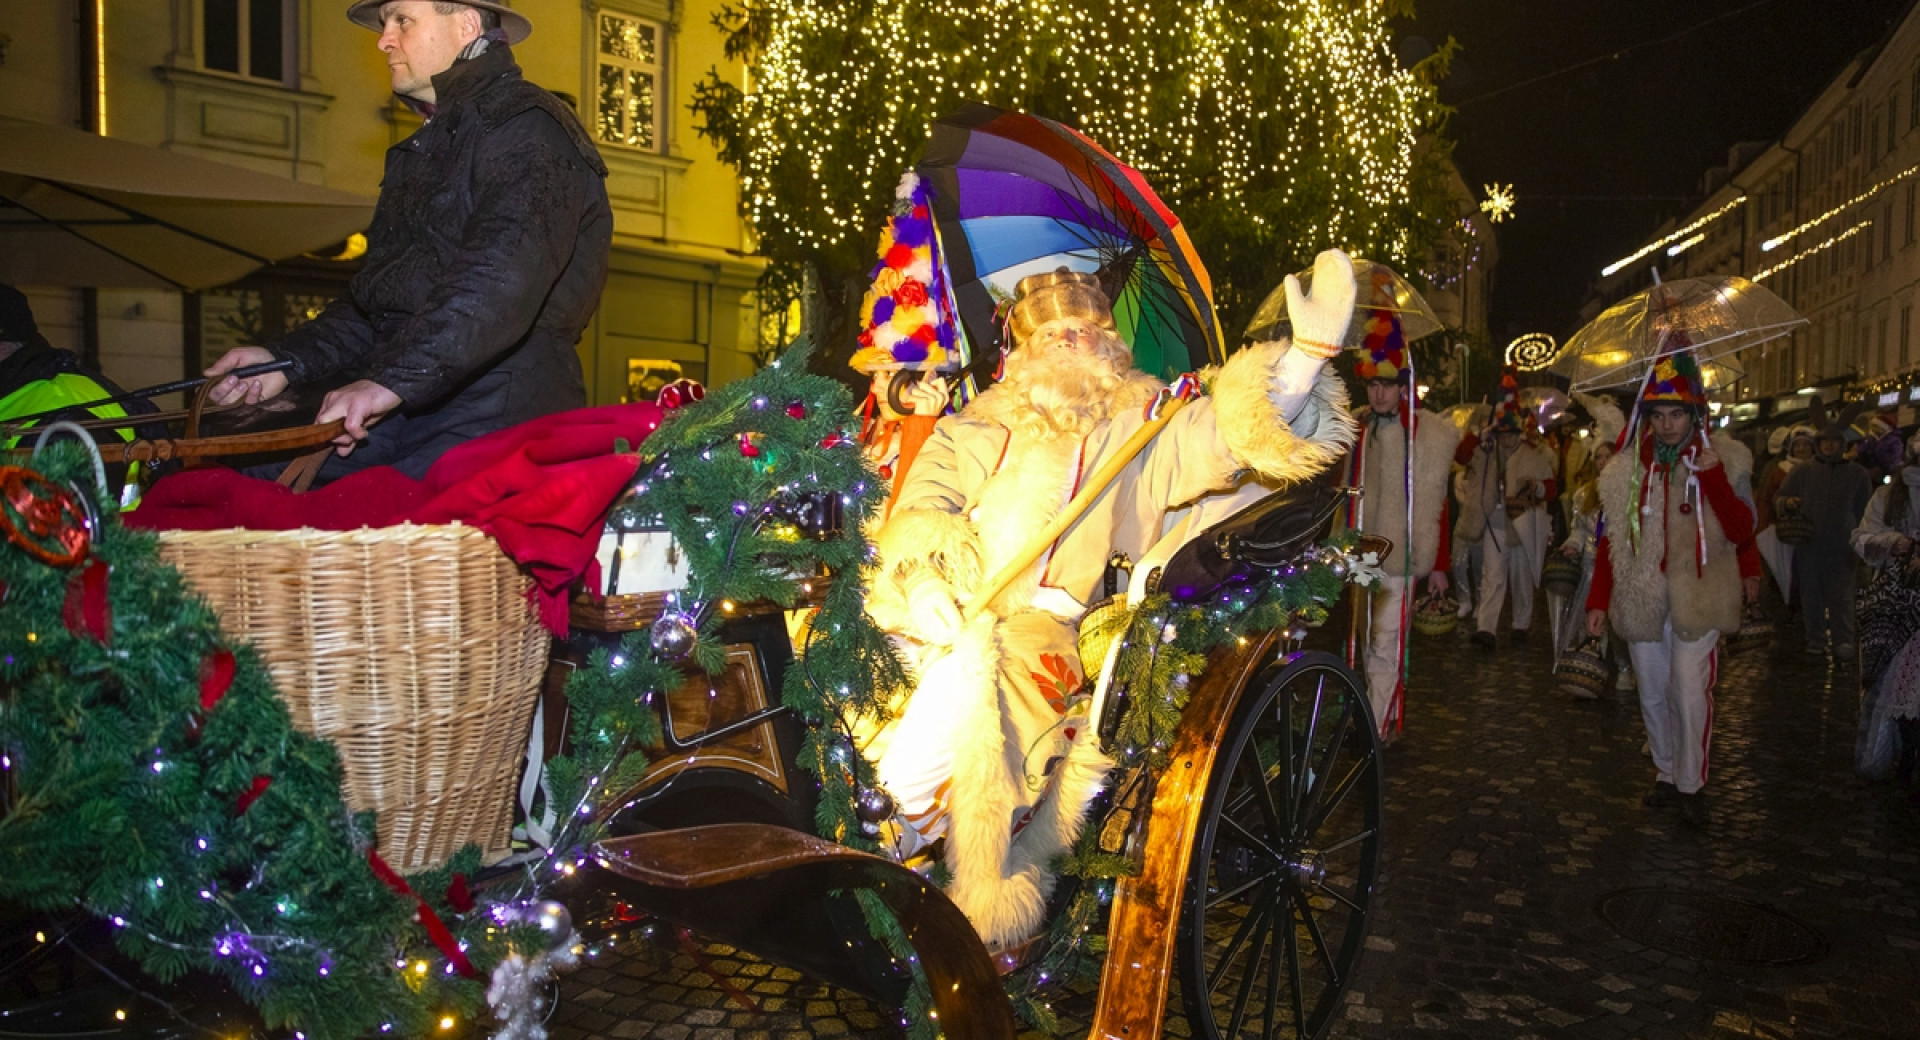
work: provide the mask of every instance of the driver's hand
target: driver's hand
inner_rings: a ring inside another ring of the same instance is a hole
[[[359,380],[326,395],[316,416],[315,422],[322,425],[338,420],[345,420],[345,430],[333,439],[337,455],[344,456],[350,454],[358,442],[367,438],[369,428],[402,403],[398,396],[383,386],[368,380]]]
[[[231,349],[202,373],[209,378],[221,377],[209,393],[209,400],[218,406],[238,403],[255,404],[278,395],[286,389],[288,381],[284,372],[272,372],[242,379],[227,375],[232,369],[273,362],[277,359],[269,350],[257,346],[245,346]]]

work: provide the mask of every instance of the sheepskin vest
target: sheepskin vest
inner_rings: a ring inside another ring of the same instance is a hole
[[[1711,632],[1732,633],[1741,626],[1742,593],[1736,546],[1726,537],[1719,519],[1703,498],[1698,508],[1683,509],[1688,471],[1683,465],[1655,472],[1647,484],[1637,540],[1629,533],[1634,487],[1642,480],[1646,465],[1638,449],[1618,454],[1609,461],[1598,478],[1614,580],[1608,612],[1614,628],[1629,642],[1662,641],[1669,613],[1675,635],[1683,641],[1697,641]],[[1736,488],[1751,476],[1752,455],[1744,445],[1724,435],[1714,435],[1710,444],[1721,458],[1728,482]],[[1700,525],[1704,525],[1706,552],[1705,567],[1696,566]]]
[[[1408,532],[1406,430],[1399,422],[1376,423],[1370,408],[1355,413],[1361,428],[1359,451],[1362,494],[1361,531],[1389,539],[1405,557],[1390,558],[1386,566],[1389,573],[1403,574],[1406,560],[1411,559],[1411,576],[1421,579],[1433,571],[1441,535],[1441,512],[1446,500],[1451,461],[1459,439],[1459,430],[1439,414],[1423,410],[1418,413],[1412,480],[1413,500],[1412,545],[1407,545]]]

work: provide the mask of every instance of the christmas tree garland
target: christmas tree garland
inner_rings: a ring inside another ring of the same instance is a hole
[[[1115,730],[1111,790],[1118,791],[1143,772],[1150,775],[1163,769],[1186,707],[1191,679],[1201,673],[1212,650],[1266,630],[1279,630],[1294,643],[1306,636],[1302,626],[1322,625],[1349,580],[1365,585],[1376,578],[1377,558],[1353,555],[1354,537],[1348,534],[1312,550],[1264,583],[1223,589],[1204,602],[1175,602],[1165,593],[1152,594],[1108,623],[1109,631],[1096,636],[1121,640],[1111,683],[1130,694]],[[1077,885],[1064,910],[1052,920],[1036,960],[1004,981],[1018,1017],[1035,1029],[1057,1036],[1060,1026],[1050,1004],[1056,993],[1097,983],[1104,961],[1107,940],[1103,931],[1117,879],[1137,872],[1134,862],[1120,851],[1103,848],[1104,821],[1094,817],[1083,829],[1071,850],[1054,863],[1056,872]]]
[[[33,465],[0,470],[7,542],[0,546],[0,748],[9,797],[0,824],[0,899],[46,911],[84,910],[113,922],[116,945],[162,982],[196,969],[217,974],[257,1007],[268,1024],[319,1040],[371,1035],[424,1035],[485,1010],[487,976],[556,953],[556,940],[571,940],[563,909],[539,900],[546,883],[584,861],[584,848],[603,834],[606,800],[631,787],[648,765],[640,749],[659,734],[652,701],[682,682],[684,663],[717,670],[725,651],[716,638],[723,603],[764,599],[791,606],[815,570],[854,575],[869,552],[860,530],[880,498],[846,429],[851,403],[835,381],[806,374],[803,346],[763,371],[678,411],[642,447],[640,481],[622,510],[661,517],[690,556],[692,579],[670,618],[694,636],[662,653],[657,633],[636,633],[570,677],[570,754],[547,763],[548,794],[563,820],[545,860],[478,894],[467,887],[480,853],[470,846],[440,868],[401,878],[378,859],[372,814],[347,810],[335,748],[295,730],[257,654],[226,639],[211,612],[158,557],[155,538],[120,527],[104,492],[88,495],[92,463],[77,446],[56,446]],[[905,671],[862,608],[858,581],[830,582],[782,696],[810,725],[800,764],[820,778],[820,833],[871,850],[855,797],[874,777],[848,735],[852,718],[877,713]],[[842,529],[815,539],[792,521],[799,509],[836,500],[846,515]],[[865,900],[870,926],[904,964],[913,964],[901,927],[877,901]],[[917,982],[909,1019],[930,1030],[924,981]],[[75,500],[85,497],[104,520],[87,532]]]

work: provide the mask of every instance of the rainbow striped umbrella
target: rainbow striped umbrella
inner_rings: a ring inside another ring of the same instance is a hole
[[[1210,280],[1183,226],[1138,173],[1075,129],[1040,117],[974,104],[935,122],[926,154],[916,171],[930,183],[935,218],[963,331],[977,359],[996,358],[1003,334],[998,316],[1022,277],[1063,267],[1095,273],[1112,301],[1119,335],[1131,346],[1136,368],[1165,379],[1223,360],[1222,338],[1213,307]]]

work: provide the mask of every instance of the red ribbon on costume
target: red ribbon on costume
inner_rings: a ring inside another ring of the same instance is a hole
[[[390,868],[373,848],[367,850],[367,861],[374,874],[396,894],[413,899],[416,904],[416,919],[423,925],[430,939],[462,976],[469,978],[478,978],[479,974],[458,944],[452,934],[432,908],[411,889],[403,878]],[[464,878],[457,879],[464,888]]]
[[[68,583],[62,609],[62,620],[68,631],[74,634],[85,635],[103,645],[107,644],[111,629],[111,623],[108,596],[108,566],[102,561],[95,559]]]

